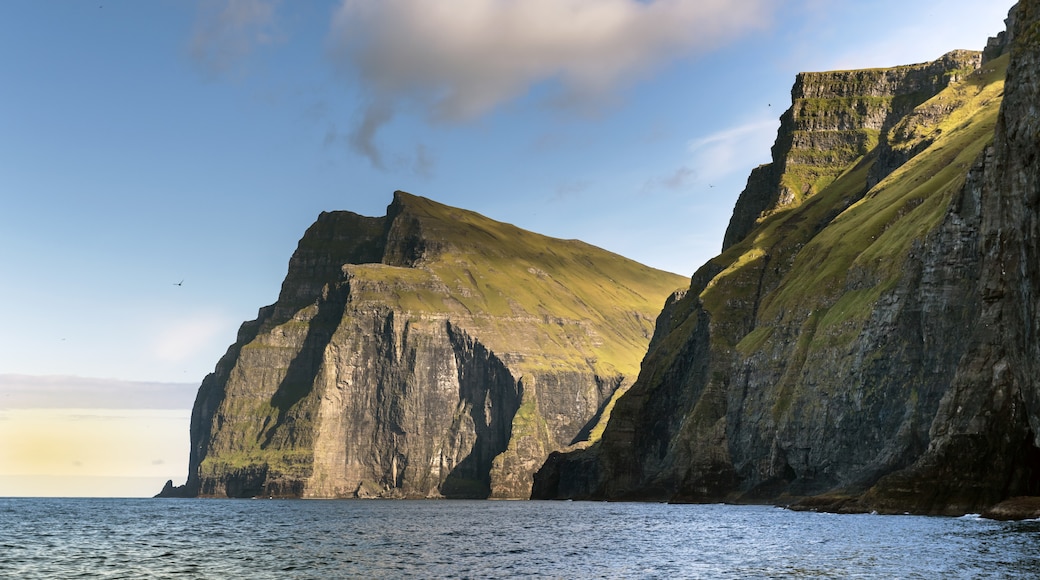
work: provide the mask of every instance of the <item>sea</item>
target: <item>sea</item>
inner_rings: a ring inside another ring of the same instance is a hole
[[[697,505],[548,501],[103,499],[0,498],[0,578],[316,578],[668,578],[1040,578],[1040,521],[998,522],[971,516],[958,518],[913,516],[841,515],[793,511],[767,506]]]

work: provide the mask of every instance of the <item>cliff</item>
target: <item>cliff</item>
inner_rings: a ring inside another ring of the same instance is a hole
[[[960,222],[970,221],[976,229],[977,250],[970,256],[979,275],[969,283],[976,313],[956,338],[966,348],[930,428],[928,450],[908,468],[884,478],[862,498],[860,503],[888,511],[907,509],[928,513],[953,514],[979,510],[1011,498],[1040,495],[1040,282],[1040,123],[1035,106],[1040,100],[1040,1],[1020,1],[1009,19],[1011,52],[1006,89],[992,144],[978,161],[958,205],[949,211],[944,226],[955,230]],[[1027,508],[1024,517],[1034,517]]]
[[[985,57],[960,51],[927,65],[799,76],[773,149],[774,163],[755,170],[735,209],[722,254],[698,269],[687,292],[674,298],[661,314],[638,380],[618,401],[600,440],[585,449],[553,454],[536,476],[533,497],[794,503],[806,509],[957,514],[979,511],[1009,497],[1040,494],[1040,379],[1037,335],[1038,257],[1038,122],[1036,113],[1040,2],[1022,2],[1009,19],[1009,33],[991,42]],[[801,141],[817,143],[810,156],[798,152]]]
[[[684,280],[577,241],[553,239],[398,191],[385,217],[373,218],[346,212],[323,213],[300,240],[276,303],[260,310],[257,320],[242,324],[238,338],[201,386],[192,413],[189,470],[186,485],[164,489],[161,495],[232,497],[529,497],[532,474],[551,451],[598,435],[594,425],[607,416],[613,398],[631,386],[652,331],[652,315]]]
[[[792,106],[781,116],[778,137],[772,149],[772,162],[754,169],[737,202],[723,241],[723,250],[742,240],[761,219],[772,213],[795,207],[830,184],[851,164],[876,148],[882,135],[919,105],[979,67],[982,53],[958,49],[933,62],[882,69],[804,73],[797,75],[792,91]],[[875,163],[868,181],[872,186],[902,162]]]

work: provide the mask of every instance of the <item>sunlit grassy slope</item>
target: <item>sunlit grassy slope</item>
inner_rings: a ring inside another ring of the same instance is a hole
[[[360,330],[367,313],[392,313],[376,319],[391,320],[399,345],[404,333],[432,336],[447,324],[473,338],[506,366],[514,381],[523,381],[522,403],[514,418],[509,450],[499,460],[525,463],[520,467],[496,466],[508,477],[527,478],[550,451],[566,445],[593,416],[598,398],[607,397],[599,418],[609,417],[609,397],[614,390],[623,391],[634,381],[654,328],[654,321],[669,294],[689,283],[685,277],[657,270],[580,241],[555,239],[403,192],[396,192],[386,218],[326,214],[302,239],[278,304],[266,312],[287,312],[261,320],[258,334],[240,347],[222,406],[223,430],[216,426],[211,447],[199,470],[203,478],[218,479],[231,472],[261,471],[296,481],[308,478],[311,468],[320,390],[313,389],[314,375],[303,376],[287,387],[284,378],[309,336],[344,326],[346,332],[383,332],[382,328]],[[336,292],[346,297],[331,318],[320,313]],[[257,396],[258,385],[277,386],[287,397]],[[594,438],[602,431],[589,425],[581,431]],[[366,386],[374,392],[383,387],[375,384]],[[556,392],[565,382],[570,390]],[[568,399],[559,393],[575,391]]]
[[[812,316],[816,335],[826,334],[833,339],[851,339],[879,296],[898,282],[907,253],[939,224],[954,194],[963,185],[969,167],[991,140],[1003,91],[1007,56],[996,60],[922,104],[887,133],[892,150],[914,154],[909,161],[864,194],[867,174],[876,157],[877,147],[856,160],[830,184],[800,206],[765,217],[750,236],[713,261],[725,268],[708,284],[701,296],[708,310],[717,316],[744,316],[725,307],[743,295],[762,292],[753,332],[731,335],[745,355],[758,348],[768,337],[774,324]],[[762,272],[767,257],[783,273],[780,279],[770,281]],[[848,200],[862,197],[835,217],[834,212]],[[754,276],[754,283],[740,277]]]
[[[499,353],[524,353],[524,368],[559,366],[566,362],[592,365],[606,376],[616,373],[634,377],[653,328],[653,320],[668,294],[688,282],[681,276],[657,270],[580,241],[557,239],[529,232],[512,225],[398,191],[395,202],[404,209],[396,221],[409,223],[409,234],[422,241],[423,257],[410,267],[375,264],[348,266],[356,287],[370,293],[354,298],[376,300],[417,316],[424,314],[449,314],[459,316],[483,331],[480,340]]]

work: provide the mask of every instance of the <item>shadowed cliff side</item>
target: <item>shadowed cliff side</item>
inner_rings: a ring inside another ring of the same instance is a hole
[[[636,384],[620,398],[601,439],[586,449],[553,454],[536,476],[533,497],[797,503],[807,508],[958,513],[979,510],[1011,495],[1037,493],[1036,402],[1037,197],[1035,103],[1037,64],[1027,40],[1037,26],[1035,2],[1026,3],[1008,19],[1011,32],[991,44],[984,58],[960,51],[928,65],[800,76],[774,148],[774,165],[756,169],[736,208],[724,252],[697,271],[688,292],[676,296],[662,314]],[[829,161],[794,172],[811,180],[791,181],[790,172],[800,139],[821,143],[815,158]],[[918,83],[905,94],[898,83],[920,73],[943,82]],[[815,123],[825,121],[821,135],[799,135],[799,123]],[[881,84],[898,96],[877,98],[878,79],[897,79]],[[903,107],[894,105],[900,94],[915,95]],[[870,120],[841,133],[852,119]],[[775,189],[786,180],[804,187]],[[928,97],[918,92],[919,86],[937,90]]]
[[[1040,99],[1040,1],[1020,1],[1010,29],[1011,57],[1007,73],[1007,85],[994,140],[964,194],[971,202],[956,213],[978,213],[979,276],[973,288],[979,311],[959,338],[968,344],[950,388],[942,400],[929,432],[931,440],[927,453],[907,469],[884,478],[863,499],[861,504],[887,511],[912,510],[916,512],[954,514],[981,510],[1010,497],[1040,495],[1040,330],[1040,168],[1040,121],[1035,108]],[[958,217],[951,211],[948,222]]]
[[[168,486],[160,495],[323,497],[528,497],[533,473],[551,451],[599,434],[596,422],[607,417],[612,399],[632,383],[652,330],[651,316],[683,277],[652,269],[581,242],[550,238],[398,191],[384,218],[368,218],[348,212],[323,213],[302,238],[292,258],[277,303],[261,309],[257,320],[243,324],[236,342],[202,384],[193,410],[189,472],[185,486]]]

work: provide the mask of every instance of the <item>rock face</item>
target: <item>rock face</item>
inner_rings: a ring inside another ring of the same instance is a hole
[[[970,284],[977,312],[956,338],[966,347],[929,431],[930,441],[926,453],[907,469],[882,479],[863,500],[895,511],[903,507],[933,513],[959,513],[979,510],[1011,497],[1040,495],[1040,364],[1040,164],[1040,117],[1036,111],[1040,96],[1040,1],[1021,1],[1009,18],[1011,45],[1006,91],[992,144],[984,153],[964,190],[960,207],[952,208],[946,223],[968,218],[977,224],[977,249],[973,254],[978,275]]]
[[[797,75],[792,91],[792,106],[780,117],[781,125],[772,152],[772,163],[755,168],[737,202],[723,241],[724,250],[743,239],[765,215],[798,205],[830,184],[851,164],[875,148],[883,134],[920,104],[933,97],[947,86],[978,68],[982,55],[977,52],[959,50],[948,53],[934,62],[883,69],[803,73]],[[902,162],[873,165],[870,185],[875,184]]]
[[[601,439],[585,449],[553,454],[536,476],[533,497],[798,503],[812,509],[956,514],[979,511],[1011,496],[1040,496],[1040,320],[1037,308],[1040,291],[1040,119],[1035,108],[1040,99],[1040,2],[1030,0],[1013,11],[1009,33],[989,44],[984,65],[978,55],[958,51],[928,65],[800,76],[774,148],[774,163],[755,169],[734,212],[723,253],[696,272],[688,292],[676,295],[662,313],[637,382],[617,403]],[[1010,55],[1001,53],[1010,38]]]
[[[390,497],[529,497],[532,474],[550,452],[599,434],[595,422],[608,416],[611,399],[631,386],[652,331],[652,317],[684,278],[649,268],[580,242],[548,238],[398,191],[384,218],[368,218],[348,212],[323,213],[301,239],[276,303],[242,326],[237,340],[200,387],[192,415],[189,472],[185,486],[164,488],[163,496]]]

